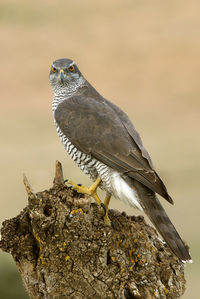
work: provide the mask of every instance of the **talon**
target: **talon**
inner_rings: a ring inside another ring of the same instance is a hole
[[[114,230],[116,230],[117,229],[116,224],[112,221],[111,220],[111,225]]]
[[[103,214],[104,218],[107,212],[107,210],[104,203],[101,202],[100,206],[102,207],[103,211],[102,216]]]
[[[104,223],[107,225],[111,226],[111,222],[108,216],[108,206],[110,201],[111,195],[109,194],[108,193],[106,197],[104,203],[102,203],[96,191],[98,187],[101,182],[101,180],[100,178],[96,178],[98,179],[88,188],[84,186],[81,185],[83,184],[77,184],[70,180],[67,179],[64,181],[71,185],[74,190],[75,190],[80,194],[87,194],[93,197],[97,203],[102,209],[103,213],[102,214],[104,218]]]
[[[80,193],[78,193],[78,197],[77,195],[78,199],[80,199],[82,194]]]
[[[96,191],[101,181],[100,177],[99,179],[98,177],[97,180],[88,188],[84,186],[81,184],[77,184],[75,183],[71,180],[66,180],[67,183],[71,185],[73,189],[77,191],[78,193],[85,194],[92,196],[100,207],[101,202],[100,198],[98,196]]]
[[[80,187],[79,185],[75,183],[71,180],[69,180],[68,178],[67,183],[70,184],[73,189],[80,193],[84,193],[82,191],[84,190],[81,189],[81,185]]]

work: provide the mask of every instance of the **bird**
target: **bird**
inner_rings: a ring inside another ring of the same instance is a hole
[[[57,132],[65,149],[69,155],[86,175],[93,181],[92,185],[88,187],[75,183],[71,180],[67,181],[74,189],[81,193],[88,194],[94,197],[97,203],[104,211],[104,223],[110,225],[110,220],[108,216],[108,209],[111,197],[112,196],[140,210],[144,211],[177,258],[183,263],[192,261],[189,251],[166,213],[159,200],[157,194],[165,199],[173,205],[173,201],[166,188],[163,182],[154,168],[151,158],[144,146],[140,136],[128,116],[117,106],[103,97],[85,78],[74,61],[67,58],[62,58],[54,61],[51,65],[49,76],[49,81],[53,91],[52,111]],[[106,196],[103,204],[97,193],[98,187],[106,191]]]

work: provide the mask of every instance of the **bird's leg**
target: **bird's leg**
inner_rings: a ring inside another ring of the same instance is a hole
[[[99,206],[103,205],[102,204],[100,199],[99,196],[98,196],[96,191],[101,181],[100,177],[99,179],[98,177],[96,180],[89,188],[81,185],[78,185],[71,180],[68,180],[67,183],[71,185],[72,185],[73,189],[77,191],[78,193],[87,194],[93,197]]]
[[[111,196],[111,194],[110,193],[106,193],[106,196],[104,202],[105,213],[104,216],[104,222],[109,225],[111,225],[111,222],[108,216],[108,207],[110,202]]]

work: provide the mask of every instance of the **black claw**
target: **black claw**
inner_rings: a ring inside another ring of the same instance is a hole
[[[82,196],[82,194],[80,193],[78,193],[77,197],[79,200]]]
[[[111,225],[114,230],[118,229],[117,228],[116,224],[112,221],[111,220]]]
[[[82,184],[77,184],[78,186],[82,186]]]
[[[64,182],[65,183],[67,183],[69,179],[65,179]]]
[[[102,203],[101,202],[101,207],[102,207],[104,211],[104,215],[103,216],[107,215],[106,214],[106,208],[104,204]]]

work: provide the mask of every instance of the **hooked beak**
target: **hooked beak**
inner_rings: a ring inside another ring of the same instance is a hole
[[[62,83],[64,82],[65,77],[64,70],[60,70],[59,75],[59,77]]]

